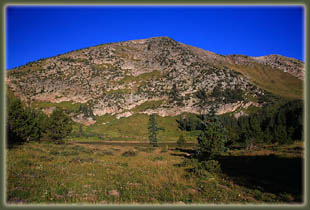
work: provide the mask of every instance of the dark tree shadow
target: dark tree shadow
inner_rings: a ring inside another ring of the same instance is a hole
[[[290,193],[294,195],[296,202],[302,202],[303,186],[303,158],[290,158],[280,157],[273,155],[267,156],[224,156],[218,158],[221,164],[222,172],[233,179],[236,184],[245,186],[252,189],[258,189],[262,191],[269,192],[277,194],[282,193]]]
[[[195,158],[196,152],[196,150],[191,148],[182,148],[176,147],[175,149],[171,149],[172,151],[181,152],[183,153],[171,153],[171,155],[176,156],[181,156],[185,158],[192,159],[190,158]]]

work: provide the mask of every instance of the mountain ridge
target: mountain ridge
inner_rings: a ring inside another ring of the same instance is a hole
[[[95,116],[101,116],[105,114],[111,114],[119,117],[128,117],[135,113],[143,113],[147,114],[156,113],[162,116],[174,116],[184,112],[195,113],[207,113],[212,107],[216,107],[217,113],[221,114],[239,111],[234,115],[239,116],[244,115],[243,110],[250,106],[260,107],[265,103],[262,98],[269,94],[265,90],[273,92],[271,80],[271,87],[267,86],[253,75],[252,69],[259,68],[254,72],[264,71],[271,75],[277,73],[275,84],[281,84],[284,91],[280,93],[294,98],[301,95],[300,91],[304,74],[303,62],[277,55],[254,57],[238,55],[223,56],[203,49],[178,42],[168,37],[153,37],[151,38],[111,43],[85,48],[24,65],[7,72],[7,83],[10,90],[23,100],[42,108],[42,103],[57,103],[72,102],[72,104],[88,104]],[[154,103],[156,106],[137,112],[138,107],[145,106],[145,103]],[[71,113],[73,118],[77,121],[85,119],[85,115],[77,113]],[[291,86],[295,88],[296,93],[289,93]],[[51,106],[47,109],[43,108],[46,113],[52,111]],[[285,87],[288,80],[292,83]],[[88,122],[96,123],[89,118]]]
[[[12,67],[14,68],[7,69],[8,71],[19,68],[28,64],[37,62],[41,60],[49,59],[55,57],[60,56],[74,52],[90,48],[113,44],[129,42],[136,42],[143,41],[151,39],[168,39],[178,42],[173,39],[168,36],[158,36],[156,37],[146,38],[131,40],[112,42],[101,44],[94,45],[89,47],[85,47],[73,50],[68,51],[64,53],[57,54],[57,55],[44,58],[37,59],[18,66]],[[280,54],[270,54],[259,56],[250,56],[242,54],[229,54],[225,55],[217,53],[204,49],[200,47],[190,45],[180,42],[177,43],[179,43],[198,50],[202,51],[207,52],[210,54],[225,57],[235,57],[233,56],[242,57],[246,57],[258,60],[261,58],[261,59],[271,57],[278,57],[286,59],[293,60],[296,62],[299,62],[303,64],[304,62],[296,58],[290,57],[285,56]]]

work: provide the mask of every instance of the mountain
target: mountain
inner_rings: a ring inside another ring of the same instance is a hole
[[[279,96],[291,99],[303,98],[304,63],[299,60],[278,55],[255,57],[240,55],[232,55],[224,56],[195,47],[180,43],[168,37],[155,37],[153,38],[120,42],[100,45],[79,50],[29,63],[8,71],[6,79],[9,90],[24,101],[49,113],[57,106],[67,109],[73,119],[77,122],[89,125],[96,123],[95,118],[109,114],[117,118],[126,117],[137,114],[147,114],[156,113],[160,116],[176,116],[182,113],[206,113],[214,107],[218,115],[231,112],[237,117],[246,114],[247,110],[259,107],[268,102],[274,96]]]

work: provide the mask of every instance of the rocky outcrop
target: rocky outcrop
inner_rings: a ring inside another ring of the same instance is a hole
[[[118,119],[122,117],[128,117],[132,115],[134,113],[130,112],[125,112],[123,113],[117,114],[116,117]]]
[[[262,64],[270,67],[276,69],[282,70],[282,71],[291,75],[301,80],[304,80],[305,72],[305,67],[303,62],[299,60],[278,55],[272,54],[274,55],[261,56],[257,57],[253,57],[242,55],[230,55],[226,56],[227,61],[230,63],[240,65],[249,65],[255,63]]]
[[[130,116],[135,113],[156,113],[162,116],[174,116],[184,112],[197,113],[206,113],[213,105],[219,105],[218,114],[233,112],[239,108],[247,106],[246,100],[252,96],[258,98],[264,96],[265,91],[255,86],[243,75],[229,68],[229,65],[240,65],[252,63],[261,63],[287,72],[301,79],[303,74],[303,62],[275,55],[259,57],[253,57],[237,55],[224,56],[178,42],[168,37],[155,37],[148,39],[136,40],[100,45],[70,52],[65,54],[29,63],[12,70],[8,71],[6,80],[8,86],[13,93],[24,101],[42,101],[55,103],[68,102],[75,104],[87,104],[95,115],[113,114],[118,118]],[[77,122],[91,124],[95,121],[75,113],[72,118]],[[146,102],[149,104],[141,110],[141,106]],[[159,105],[155,100],[163,100]]]
[[[233,112],[235,111],[243,105],[243,103],[241,102],[235,102],[237,103],[229,104],[225,104],[221,106],[217,109],[216,114],[219,115],[224,114],[229,112]]]
[[[87,126],[91,125],[96,123],[96,122],[93,118],[89,117],[85,117],[84,115],[80,114],[80,115],[73,117],[72,116],[72,120],[78,123],[83,124]]]

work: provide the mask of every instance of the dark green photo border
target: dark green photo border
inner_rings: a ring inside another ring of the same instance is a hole
[[[174,209],[180,208],[185,209],[203,209],[207,208],[218,209],[257,209],[261,208],[280,209],[310,209],[309,200],[309,148],[308,137],[309,139],[309,129],[307,129],[309,122],[309,94],[307,90],[309,90],[309,63],[310,59],[309,54],[309,46],[308,42],[309,32],[309,17],[310,1],[306,0],[259,0],[261,1],[240,0],[236,1],[232,0],[173,0],[156,0],[158,1],[150,0],[88,0],[32,0],[0,0],[1,10],[0,9],[1,19],[0,23],[1,37],[1,42],[0,46],[1,50],[0,63],[0,122],[1,125],[0,130],[0,146],[1,144],[0,156],[0,209],[20,209],[18,208],[31,209],[35,208],[39,209],[43,208],[50,209],[75,208],[84,209],[102,208],[107,209],[149,209],[153,208]],[[148,205],[120,205],[122,206],[114,205],[103,206],[101,205],[46,205],[20,205],[16,206],[10,205],[6,205],[5,175],[5,130],[5,97],[6,93],[4,79],[5,81],[5,9],[6,5],[31,5],[36,5],[108,5],[189,5],[247,5],[251,6],[260,5],[299,5],[304,6],[305,15],[304,54],[305,65],[306,71],[304,83],[304,93],[305,109],[304,113],[305,119],[305,135],[305,139],[304,184],[305,189],[304,198],[304,205],[198,205],[187,206],[161,205],[156,205],[152,206]]]

